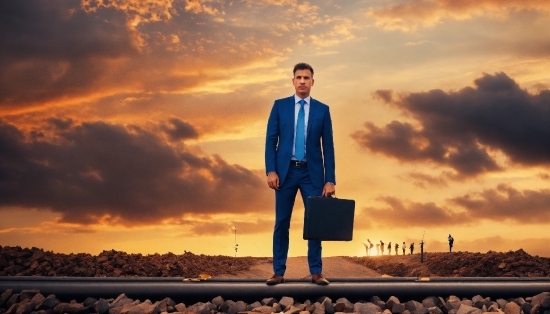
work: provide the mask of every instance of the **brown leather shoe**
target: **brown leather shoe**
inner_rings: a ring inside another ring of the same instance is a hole
[[[314,283],[318,285],[329,285],[329,281],[320,273],[316,274],[312,274],[312,283]]]
[[[276,285],[285,282],[284,277],[281,275],[274,274],[271,278],[269,278],[266,282],[267,285]]]

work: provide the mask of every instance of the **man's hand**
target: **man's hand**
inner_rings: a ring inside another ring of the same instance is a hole
[[[326,183],[323,188],[322,196],[327,197],[331,196],[335,194],[335,185],[331,183]]]
[[[279,178],[276,172],[272,171],[273,172],[269,172],[267,178],[267,183],[269,187],[275,190],[279,190]]]

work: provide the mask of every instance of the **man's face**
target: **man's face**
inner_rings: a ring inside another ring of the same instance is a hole
[[[311,87],[314,85],[314,80],[311,72],[308,68],[304,70],[297,70],[294,75],[292,81],[296,91],[296,94],[302,98],[302,99],[308,97],[310,94]]]

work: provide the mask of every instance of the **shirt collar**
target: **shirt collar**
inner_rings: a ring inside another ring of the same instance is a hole
[[[302,98],[301,98],[295,94],[294,96],[295,102],[296,105]],[[309,105],[311,102],[311,96],[309,96],[304,99],[305,100],[307,105]]]

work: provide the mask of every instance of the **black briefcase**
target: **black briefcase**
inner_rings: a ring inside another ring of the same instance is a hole
[[[351,241],[353,236],[353,231],[355,200],[340,199],[329,197],[309,197],[305,212],[303,239],[308,240],[337,241]]]

